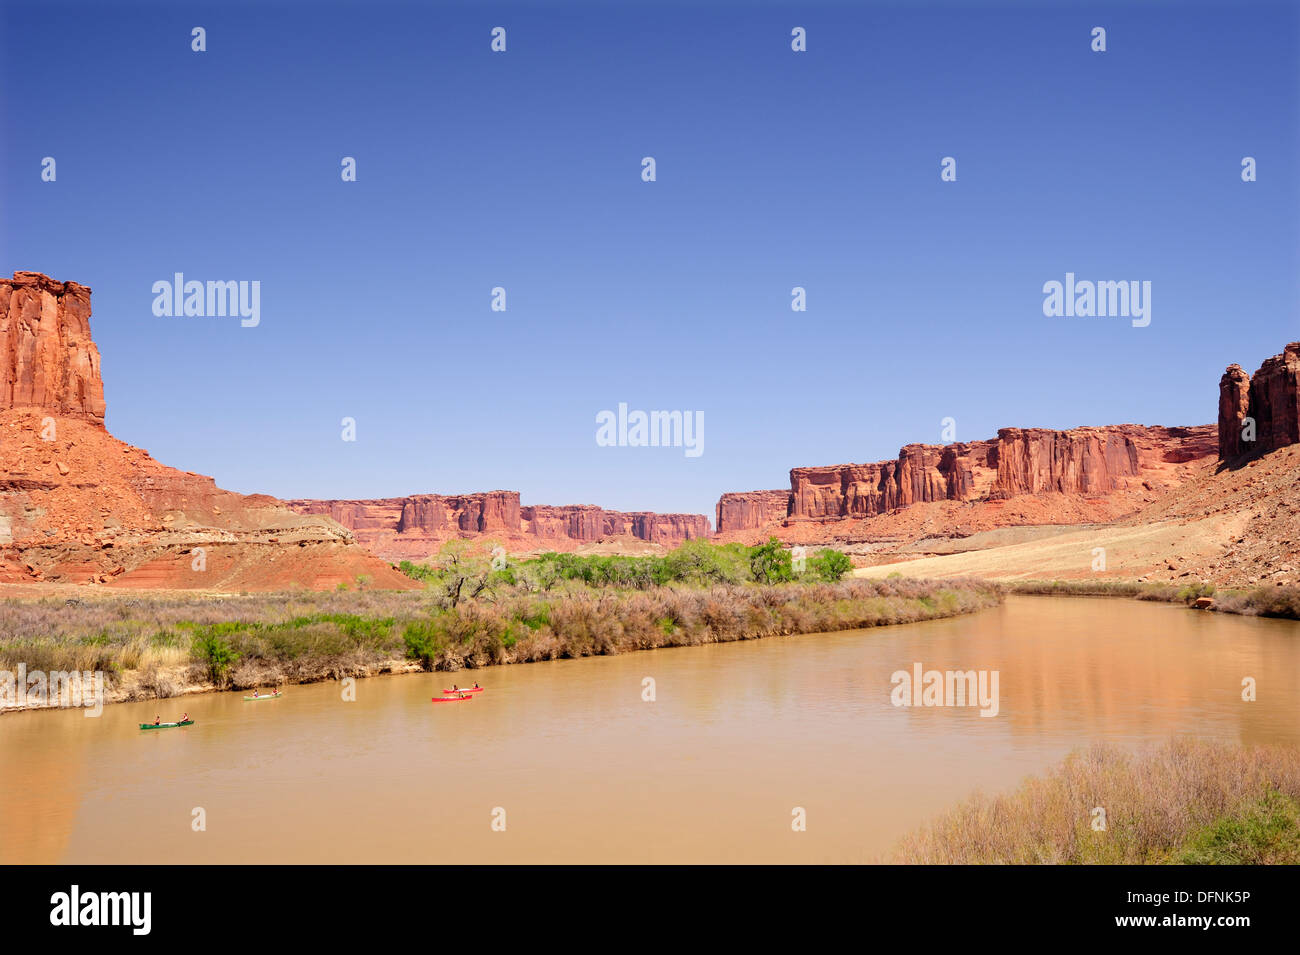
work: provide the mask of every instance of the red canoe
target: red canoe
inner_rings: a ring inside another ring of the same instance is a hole
[[[446,689],[443,691],[445,694],[462,693],[468,694],[481,692],[486,688],[480,687],[470,687],[472,688]]]
[[[431,698],[431,702],[435,703],[471,701],[474,698],[471,696],[452,696],[448,697],[435,697]]]

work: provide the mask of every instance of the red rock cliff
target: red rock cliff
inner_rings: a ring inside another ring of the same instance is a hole
[[[1253,377],[1248,375],[1237,364],[1229,365],[1221,379],[1218,430],[1220,459],[1227,459],[1243,454],[1263,453],[1300,442],[1300,342],[1286,344],[1282,353],[1266,359]],[[1242,433],[1246,417],[1255,419],[1255,441],[1243,440]]]
[[[58,416],[81,418],[103,423],[105,411],[99,352],[90,336],[90,288],[74,282],[59,282],[40,273],[16,271],[12,279],[0,279],[0,409],[42,410]]]
[[[558,506],[540,505],[521,506],[518,491],[493,491],[466,495],[423,494],[400,498],[352,501],[330,500],[300,500],[285,502],[298,513],[327,515],[351,530],[361,544],[387,559],[422,559],[437,551],[441,544],[454,538],[495,537],[510,550],[531,549],[557,544],[592,542],[611,537],[624,536],[672,547],[690,539],[710,536],[709,522],[704,515],[610,511],[591,505]]]
[[[725,493],[717,503],[715,527],[718,533],[758,528],[785,520],[789,516],[791,504],[791,492],[786,489]]]
[[[1064,430],[1001,428],[997,439],[945,445],[907,445],[896,459],[863,464],[795,468],[790,471],[789,514],[790,520],[834,520],[869,517],[931,501],[1003,500],[1022,495],[1048,493],[1103,495],[1143,481],[1144,472],[1213,455],[1215,438],[1213,426],[1176,428],[1121,425]],[[758,527],[763,512],[749,499],[752,494],[770,495],[769,502],[784,491],[724,495],[717,505],[720,532]],[[780,518],[771,517],[763,523],[775,523]]]

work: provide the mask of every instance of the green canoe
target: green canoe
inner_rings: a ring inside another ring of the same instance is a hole
[[[275,694],[271,694],[262,696],[254,697],[245,696],[243,699],[245,701],[254,702],[266,700],[278,699],[282,697],[284,693],[279,693]]]
[[[183,722],[172,722],[156,724],[139,724],[140,730],[150,730],[192,725],[195,721],[191,719]]]

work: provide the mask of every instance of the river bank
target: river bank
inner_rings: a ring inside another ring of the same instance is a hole
[[[1221,588],[1200,581],[1180,584],[1103,579],[1059,580],[1023,580],[1003,582],[1006,592],[1025,595],[1068,596],[1105,596],[1134,598],[1140,600],[1183,604],[1198,609],[1230,614],[1300,620],[1300,586],[1265,586],[1248,589]]]
[[[18,713],[0,719],[0,758],[42,784],[0,788],[0,862],[247,864],[249,857],[297,863],[646,863],[858,863],[885,860],[902,839],[977,793],[1005,794],[1100,739],[1135,747],[1187,734],[1233,743],[1300,747],[1300,700],[1275,680],[1300,666],[1294,622],[1195,612],[1160,602],[1010,596],[979,613],[877,629],[716,643],[673,652],[612,654],[466,672],[378,676],[347,687],[331,681],[293,687],[276,702],[245,704],[242,691],[108,706],[97,720],[71,710]],[[996,718],[983,718],[976,706],[895,706],[893,674],[918,662],[940,671],[976,669],[1000,672],[1000,707]],[[443,687],[479,680],[488,689],[463,706],[430,706]],[[158,734],[139,731],[161,708],[164,718],[189,710],[195,725]],[[1257,702],[1243,702],[1241,678],[1255,676],[1262,688]],[[208,833],[190,829],[195,806],[208,812]],[[505,834],[490,826],[494,806],[509,815]],[[365,838],[334,837],[341,819]],[[796,808],[806,811],[807,830],[791,829]],[[646,700],[645,678],[654,678],[655,700]]]
[[[452,671],[493,666],[920,622],[975,612],[999,604],[1001,588],[979,581],[849,580],[836,583],[653,588],[633,591],[573,585],[542,593],[498,592],[489,599],[448,600],[441,587],[418,592],[361,591],[242,596],[112,596],[5,602],[0,607],[0,673],[103,673],[105,704],[416,671]],[[57,701],[20,699],[0,681],[0,711],[57,707]]]
[[[1247,746],[1177,737],[1159,746],[1148,746],[1134,753],[1113,745],[1098,744],[1076,752],[1043,776],[1032,777],[1010,794],[994,797],[974,796],[905,840],[895,852],[894,861],[910,864],[1300,864],[1300,748]]]

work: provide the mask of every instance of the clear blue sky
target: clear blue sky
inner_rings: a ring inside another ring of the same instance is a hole
[[[1300,333],[1297,295],[1300,26],[1296,4],[566,4],[475,3],[6,3],[1,28],[0,265],[91,285],[111,432],[174,466],[213,475],[224,488],[289,497],[362,497],[515,488],[526,502],[710,513],[720,492],[786,486],[789,467],[891,458],[905,442],[939,442],[941,418],[954,416],[959,440],[991,437],[998,427],[1120,423],[1197,424],[1215,420],[1218,375],[1233,360],[1252,370]],[[180,271],[188,278],[261,281],[261,326],[242,329],[237,319],[155,317],[151,285]],[[1070,271],[1082,278],[1151,280],[1152,320],[1044,318],[1042,285]],[[704,455],[689,459],[678,449],[596,447],[596,413],[618,406],[704,412]],[[942,156],[957,157],[958,182],[939,182]],[[489,51],[491,27],[507,27],[507,53]],[[808,53],[790,51],[791,27],[807,27]],[[1241,182],[1241,157],[1257,157],[1259,181]],[[357,157],[358,182],[340,181],[341,157]],[[1106,26],[1108,52],[1091,52],[1090,29]],[[488,309],[493,286],[507,288],[507,313]],[[642,183],[640,159],[655,156],[659,181]],[[808,289],[808,312],[790,311],[793,286]],[[357,443],[339,440],[343,416],[358,420]],[[207,53],[189,49],[194,25],[207,28]],[[56,157],[57,182],[40,181],[42,157]]]

